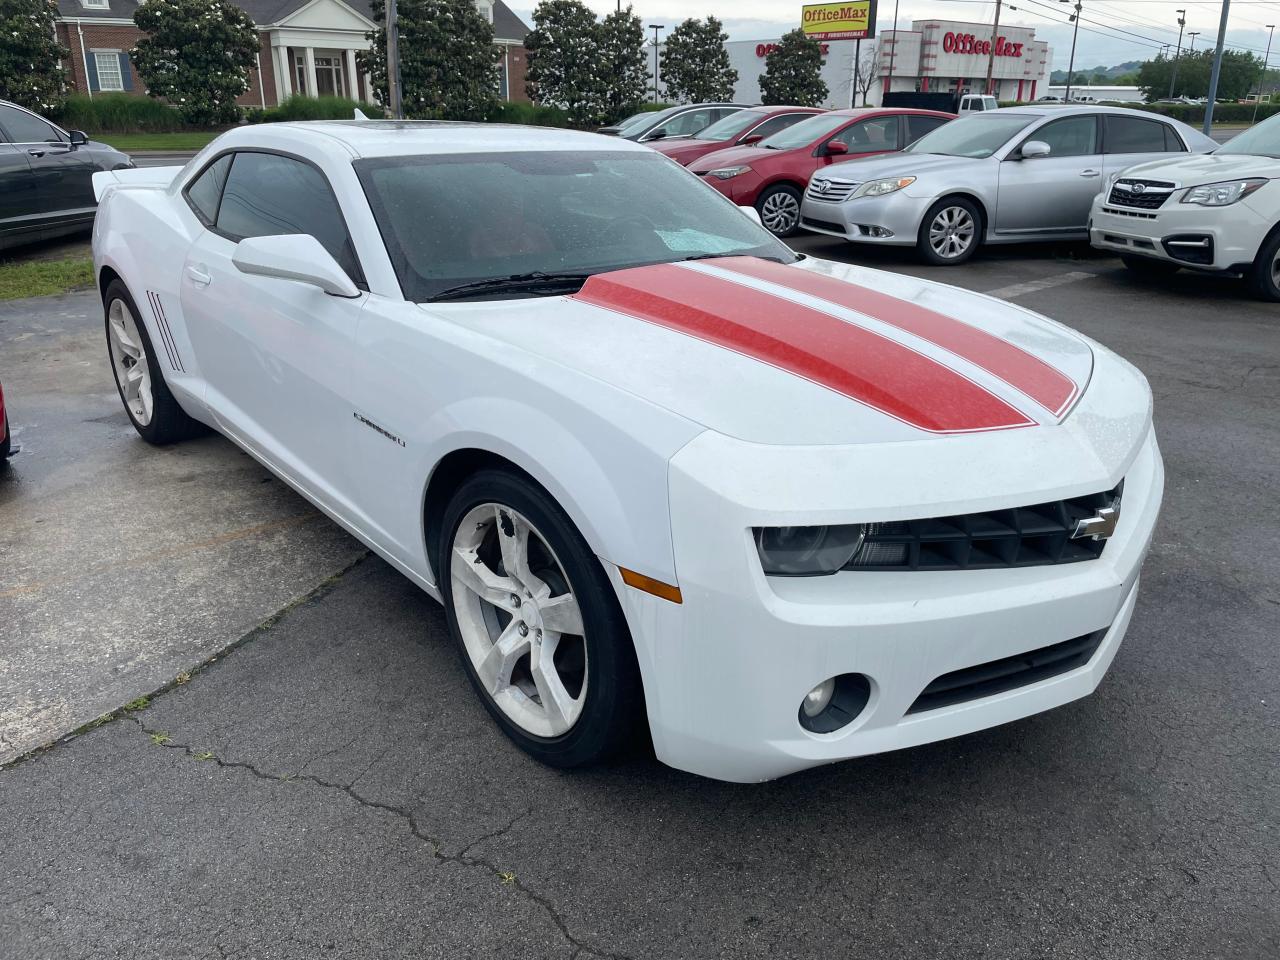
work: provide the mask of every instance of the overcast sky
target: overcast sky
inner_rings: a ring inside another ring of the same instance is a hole
[[[1084,7],[1076,52],[1077,70],[1154,57],[1160,44],[1178,42],[1177,8],[1188,9],[1186,31],[1200,31],[1194,45],[1200,50],[1216,40],[1221,8],[1214,0],[1082,0]],[[645,23],[662,23],[669,28],[689,16],[715,15],[723,21],[731,40],[758,40],[775,38],[798,25],[801,3],[769,0],[638,0],[632,4]],[[1065,23],[1070,6],[1057,0],[1013,0],[1014,11],[1006,3],[1000,22],[1035,28],[1037,37],[1051,43],[1055,68],[1066,69],[1070,52],[1072,28]],[[1280,24],[1280,2],[1233,0],[1227,35],[1227,45],[1253,50],[1261,57],[1267,44],[1269,22]],[[996,4],[977,0],[900,0],[899,23],[905,30],[913,19],[947,19],[991,24]],[[892,29],[894,12],[892,0],[880,0],[878,30]],[[533,2],[524,0],[510,5],[531,25]],[[614,9],[614,0],[585,0],[590,7],[602,15]],[[1275,60],[1280,62],[1280,43],[1272,50]],[[1184,35],[1183,46],[1191,41]]]

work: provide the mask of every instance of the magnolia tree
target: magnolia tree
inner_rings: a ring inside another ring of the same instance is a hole
[[[803,35],[803,31],[797,29],[786,33],[765,58],[766,71],[759,78],[762,102],[767,105],[786,104],[790,105],[819,106],[827,98],[828,88],[821,77],[822,61],[821,44]]]
[[[244,11],[225,0],[149,0],[135,11],[134,22],[146,35],[129,54],[151,97],[166,99],[189,125],[210,126],[236,122],[241,115],[235,99],[248,90],[250,72],[260,45],[253,20]]]
[[[601,61],[601,73],[605,82],[604,93],[604,119],[615,121],[635,111],[644,99],[649,78],[645,53],[645,40],[642,22],[629,5],[625,10],[618,10],[606,16],[599,26]]]
[[[497,108],[500,52],[494,42],[493,28],[471,0],[398,0],[397,7],[402,107],[408,118],[458,120],[491,118]],[[384,26],[366,35],[372,46],[357,54],[357,60],[369,76],[377,99],[385,107],[390,107],[386,55],[385,0],[371,0],[371,18]]]
[[[54,0],[0,0],[0,77],[0,100],[7,100],[37,111],[56,110],[61,104],[66,92],[66,77],[59,61],[70,56],[70,52],[55,40],[54,26],[58,11]]]
[[[719,20],[709,16],[704,20],[688,19],[672,30],[667,39],[660,61],[661,78],[668,98],[682,102],[701,102],[724,101],[731,98],[738,79],[738,72],[731,67],[728,53],[724,46],[727,36]]]
[[[526,89],[531,100],[541,104],[559,106],[567,112],[570,123],[580,127],[595,124],[604,118],[607,110],[609,75],[602,67],[602,35],[594,13],[579,0],[542,0],[533,13],[534,29],[526,37],[527,64]]]

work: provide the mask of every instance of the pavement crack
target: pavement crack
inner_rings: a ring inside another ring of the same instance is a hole
[[[503,885],[518,892],[525,900],[540,907],[572,950],[571,958],[588,956],[612,960],[634,960],[628,955],[600,950],[582,941],[571,932],[566,919],[550,898],[529,887],[516,876],[490,860],[469,854],[480,843],[503,836],[533,812],[532,807],[523,811],[497,830],[473,839],[456,853],[444,853],[445,840],[427,833],[420,826],[412,809],[371,799],[360,794],[354,786],[368,771],[368,767],[348,785],[305,773],[277,774],[262,770],[250,762],[227,760],[211,752],[172,740],[166,731],[148,727],[140,716],[130,714],[123,718],[134,722],[153,744],[164,749],[180,751],[190,758],[212,763],[224,769],[242,770],[256,778],[278,784],[307,782],[331,791],[340,792],[362,807],[391,814],[404,822],[413,836],[428,846],[434,861],[485,870]]]

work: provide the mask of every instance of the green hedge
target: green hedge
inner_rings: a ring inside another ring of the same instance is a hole
[[[319,120],[354,119],[354,110],[359,109],[372,120],[384,117],[380,107],[352,99],[334,96],[310,97],[295,93],[278,106],[265,109],[251,108],[245,112],[248,123]]]
[[[501,123],[563,128],[569,126],[568,114],[560,108],[540,105],[524,102],[502,102],[491,119],[495,122]]]
[[[64,128],[82,130],[91,134],[110,133],[165,133],[186,130],[176,111],[161,101],[145,96],[139,96],[123,93],[101,93],[92,97],[85,95],[71,95],[54,119]]]

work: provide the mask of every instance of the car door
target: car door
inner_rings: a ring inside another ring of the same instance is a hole
[[[641,139],[645,140],[662,139],[676,137],[691,137],[720,118],[719,112],[713,108],[700,108],[680,113],[661,124]]]
[[[1056,233],[1085,230],[1093,198],[1101,190],[1103,162],[1100,144],[1099,118],[1093,114],[1078,114],[1053,120],[1024,135],[1020,143],[1000,164],[995,228],[997,233]],[[1023,159],[1021,147],[1031,140],[1049,144],[1050,152],[1047,156]]]
[[[0,105],[0,128],[8,141],[26,154],[33,180],[32,213],[43,221],[91,220],[96,206],[93,194],[91,178],[96,168],[89,152],[72,146],[67,138],[55,127],[33,113],[8,105]]]
[[[16,242],[22,233],[30,228],[33,220],[38,219],[35,213],[35,182],[25,150],[4,141],[0,133],[0,248]]]
[[[1186,148],[1181,139],[1171,126],[1161,121],[1142,117],[1108,114],[1103,117],[1104,127],[1104,182],[1108,182],[1111,176],[1137,164],[1160,158],[1170,153],[1186,152]]]
[[[311,284],[241,273],[231,261],[238,241],[248,237],[296,234],[313,235],[363,290],[364,280],[339,204],[324,174],[307,160],[274,152],[240,151],[217,158],[185,191],[186,199],[207,227],[188,251],[182,279],[181,305],[205,381],[205,400],[221,427],[341,513],[349,513],[351,488],[344,457],[354,420],[348,392],[350,355],[359,316],[367,296],[350,299],[331,296]]]

